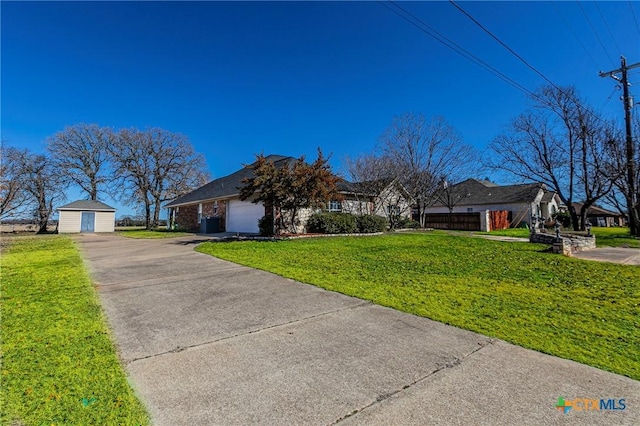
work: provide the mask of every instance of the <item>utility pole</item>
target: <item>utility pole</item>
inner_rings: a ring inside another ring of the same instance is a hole
[[[623,90],[623,103],[625,115],[626,139],[626,152],[627,168],[628,192],[625,196],[628,206],[630,231],[631,235],[640,236],[640,209],[635,179],[636,172],[635,157],[635,149],[632,134],[631,109],[633,106],[633,101],[629,93],[629,86],[627,74],[628,70],[640,67],[640,63],[627,66],[625,57],[621,55],[621,68],[612,71],[599,73],[600,77],[610,77],[621,83]],[[616,76],[619,72],[620,77]]]

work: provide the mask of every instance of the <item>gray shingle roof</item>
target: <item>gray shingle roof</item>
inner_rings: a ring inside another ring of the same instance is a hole
[[[593,205],[587,209],[587,216],[611,216],[616,217],[625,216],[619,213],[609,210],[603,208],[598,206]],[[575,202],[577,203],[573,203],[573,206],[578,214],[579,214],[583,206],[583,203],[579,203]]]
[[[71,210],[94,211],[111,211],[115,212],[116,209],[105,204],[99,201],[85,200],[78,200],[59,207],[58,206],[57,210]]]
[[[243,185],[242,180],[250,177],[254,174],[250,166],[246,166],[241,169],[229,175],[216,179],[197,189],[180,197],[165,205],[164,207],[172,207],[206,201],[236,196],[240,193],[239,188]],[[297,160],[292,157],[271,154],[266,157],[267,161],[273,162],[278,167],[282,167],[285,163],[290,165]]]
[[[460,197],[460,201],[456,202],[457,206],[491,204],[500,204],[523,203],[533,202],[539,193],[540,189],[544,189],[542,185],[536,183],[532,184],[526,184],[499,186],[492,183],[486,185],[485,181],[478,181],[474,179],[469,179],[451,186],[449,190],[454,198]],[[443,206],[443,202],[437,202],[434,206]]]

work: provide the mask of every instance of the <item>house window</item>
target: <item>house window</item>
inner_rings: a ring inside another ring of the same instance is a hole
[[[473,208],[472,207],[468,207],[470,208],[467,208],[467,212],[473,212]]]
[[[197,223],[200,223],[202,218],[202,203],[199,203],[198,206]]]
[[[328,211],[331,212],[341,212],[342,210],[342,206],[340,201],[335,200],[331,200],[328,205]]]
[[[387,208],[387,213],[389,216],[394,215],[400,215],[401,211],[400,210],[400,206],[398,205],[388,205]]]
[[[213,206],[213,214],[216,215],[217,215],[218,211],[218,201],[214,201]]]

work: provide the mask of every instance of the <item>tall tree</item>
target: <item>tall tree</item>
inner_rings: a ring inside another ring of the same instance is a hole
[[[344,162],[346,169],[346,173],[354,183],[353,193],[358,201],[358,207],[367,206],[369,200],[373,198],[381,207],[378,212],[383,211],[389,223],[390,229],[395,229],[401,217],[411,212],[411,205],[406,202],[406,195],[400,183],[401,169],[391,158],[374,154],[365,154],[357,157],[346,157]],[[394,185],[400,186],[399,190],[386,190]],[[357,212],[361,214],[370,214],[374,212],[366,210]]]
[[[109,148],[109,152],[113,159],[114,174],[119,180],[121,184],[117,193],[111,195],[133,205],[139,205],[144,209],[146,229],[152,229],[158,225],[162,203],[184,194],[204,184],[208,179],[204,157],[196,152],[186,136],[157,128],[153,128],[143,131],[132,129],[121,130]]]
[[[108,147],[114,143],[114,133],[112,129],[99,126],[95,124],[82,124],[67,127],[62,131],[49,138],[47,147],[56,165],[60,170],[64,170],[63,179],[67,184],[76,184],[92,200],[97,200],[100,192],[111,179],[106,169],[109,160]]]
[[[285,229],[296,234],[298,222],[298,212],[304,208],[315,208],[324,207],[329,200],[336,195],[336,184],[340,179],[333,174],[327,158],[326,159],[319,147],[317,157],[313,163],[308,164],[303,156],[294,161],[293,164],[284,163],[277,166],[262,154],[256,155],[256,160],[252,166],[253,175],[245,179],[241,188],[240,199],[245,200],[251,198],[254,203],[262,202],[273,207],[275,212],[274,225],[276,235],[280,235]]]
[[[29,194],[26,190],[23,181],[22,159],[27,155],[26,151],[7,146],[2,142],[0,145],[0,219],[17,215],[23,213],[29,202]]]
[[[61,177],[61,173],[56,167],[53,161],[47,156],[39,154],[32,154],[28,150],[24,150],[18,164],[20,176],[20,184],[29,195],[31,204],[34,208],[34,215],[38,222],[38,233],[47,233],[47,225],[56,203],[64,199],[64,183]]]
[[[405,113],[394,118],[389,126],[380,137],[376,156],[383,158],[390,169],[390,174],[397,178],[414,200],[417,206],[421,224],[424,226],[425,208],[436,201],[436,194],[443,180],[456,181],[476,172],[478,164],[476,151],[470,146],[464,143],[459,132],[442,117],[437,116],[428,118],[421,114]]]
[[[489,146],[490,156],[486,162],[489,167],[498,170],[506,171],[522,180],[542,183],[556,192],[568,208],[574,229],[584,229],[587,210],[610,191],[620,172],[610,168],[608,144],[616,136],[612,124],[600,119],[593,110],[585,106],[573,87],[544,86],[532,97],[533,107],[512,120],[507,131],[495,138]],[[581,211],[577,212],[573,204],[578,201],[584,202]]]

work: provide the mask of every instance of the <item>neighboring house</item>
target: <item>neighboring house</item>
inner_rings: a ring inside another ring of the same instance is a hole
[[[604,227],[625,226],[625,215],[615,212],[593,205],[587,209],[587,219],[592,226]],[[583,205],[582,203],[572,203],[578,215],[580,215]]]
[[[99,201],[85,200],[79,200],[57,208],[59,213],[58,228],[58,233],[75,233],[110,232],[114,232],[115,224],[115,209]]]
[[[395,180],[382,180],[373,182],[350,182],[342,179],[337,185],[338,192],[343,200],[339,201],[331,201],[328,211],[339,211],[354,214],[370,214],[389,218],[393,214],[398,217],[411,218],[411,197],[403,186]]]
[[[246,166],[230,175],[217,179],[165,205],[169,210],[170,223],[174,223],[184,229],[197,229],[207,233],[218,232],[259,233],[258,222],[263,216],[273,214],[270,207],[266,207],[263,203],[254,203],[250,200],[240,200],[240,188],[244,185],[243,180],[252,176],[253,172],[250,166]],[[357,214],[376,214],[384,216],[384,209],[376,195],[363,190],[363,185],[342,181],[337,186],[340,199],[332,200],[328,203],[327,211],[341,211]],[[291,166],[296,162],[296,158],[278,155],[270,155],[265,158],[279,167]],[[302,209],[298,214],[299,225],[297,231],[304,232],[307,219],[313,213],[313,209]],[[387,191],[393,191],[392,187],[388,187]]]
[[[489,181],[483,180],[468,179],[457,184],[449,186],[439,194],[438,201],[425,209],[426,213],[463,213],[495,211],[509,211],[508,218],[513,228],[525,223],[529,223],[532,216],[548,218],[557,213],[560,200],[556,193],[547,190],[545,185],[541,184],[498,185]]]

